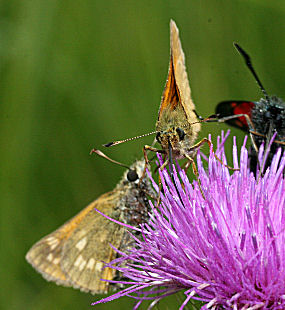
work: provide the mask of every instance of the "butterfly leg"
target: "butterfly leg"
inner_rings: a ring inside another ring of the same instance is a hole
[[[229,120],[237,118],[244,117],[247,123],[249,129],[249,133],[250,135],[251,141],[256,152],[258,153],[258,148],[253,135],[259,135],[255,130],[254,124],[253,123],[249,116],[250,115],[244,114],[238,114],[234,115],[228,116],[218,119],[218,122],[225,122]]]
[[[186,163],[185,167],[187,170],[189,166],[192,165],[193,172],[195,176],[198,183],[199,188],[203,198],[204,198],[205,201],[206,199],[204,193],[202,189],[202,187],[200,178],[198,170],[194,160],[193,159],[193,158],[188,155],[186,155],[184,156],[188,159],[189,163],[188,161],[189,164],[187,165]]]
[[[158,153],[165,154],[166,152],[164,150],[158,149],[148,145],[144,145],[143,150],[144,157],[145,161],[145,164],[143,172],[139,182],[140,184],[141,180],[145,177],[146,170],[149,163],[148,156],[147,157],[148,151],[150,151]]]
[[[260,137],[267,138],[267,136],[263,134],[258,133],[255,129],[253,124],[250,118],[247,114],[235,114],[237,115],[233,115],[224,117],[218,119],[218,122],[225,122],[232,119],[243,117],[245,118],[248,126],[249,130],[248,129],[250,135],[253,146],[256,152],[258,153],[258,147],[255,141],[254,136],[258,136]],[[274,140],[274,143],[285,145],[285,143],[284,141]]]
[[[157,173],[160,168],[161,167],[157,166],[154,171],[154,173]],[[167,157],[166,158],[166,154],[165,154],[162,159],[163,163],[165,162]]]
[[[144,178],[149,161],[147,156],[147,152],[150,151],[162,154],[166,154],[166,152],[164,150],[158,149],[148,145],[145,145],[143,148],[143,152],[145,161],[145,165],[142,176],[140,180],[140,181]],[[160,201],[160,194],[162,186],[160,176],[159,177],[159,191],[157,201],[157,203],[156,205],[157,207]],[[166,160],[163,165],[158,169],[163,170],[168,163],[168,160]]]
[[[214,156],[218,162],[219,162],[224,166],[231,170],[235,171],[239,171],[239,169],[238,168],[234,168],[224,163],[215,153],[213,149],[213,145],[211,141],[207,138],[203,138],[202,140],[192,147],[191,146],[191,150],[193,148],[200,148],[203,144],[207,143],[210,149],[212,149]]]
[[[258,154],[258,147],[256,143],[254,135],[255,136],[257,136],[267,138],[266,136],[257,132],[256,131],[253,123],[248,114],[238,114],[237,115],[233,115],[225,117],[222,118],[217,121],[222,122],[229,120],[241,117],[244,117],[247,123],[248,127],[249,130],[248,130],[253,148],[256,153],[257,154]],[[257,162],[261,170],[261,168],[263,165],[263,163],[260,163],[260,162],[257,155]]]
[[[158,180],[159,190],[157,199],[156,204],[156,206],[157,208],[160,202],[160,194],[162,190],[162,184],[160,175],[158,175]],[[169,163],[169,161],[170,160],[166,159],[163,164],[159,169],[161,171],[163,171]]]

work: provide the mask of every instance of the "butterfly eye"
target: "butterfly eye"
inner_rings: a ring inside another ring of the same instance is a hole
[[[181,141],[184,140],[185,134],[186,133],[182,130],[184,129],[182,129],[178,127],[177,129],[176,127],[176,131],[179,137],[180,142]]]
[[[159,131],[156,135],[156,139],[160,144],[161,142],[161,135]]]
[[[133,182],[137,180],[139,178],[137,172],[134,170],[130,169],[127,174],[127,177],[128,181]]]

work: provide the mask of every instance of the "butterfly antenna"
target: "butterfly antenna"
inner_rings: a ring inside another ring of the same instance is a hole
[[[122,143],[138,139],[144,137],[146,137],[150,135],[158,133],[156,132],[158,131],[154,131],[152,132],[138,136],[122,140],[111,142],[108,143],[103,145],[103,146],[108,147],[114,146]]]
[[[124,167],[128,169],[127,177],[128,181],[133,182],[139,179],[139,177],[136,171],[136,169],[133,169],[128,166],[124,164],[114,160],[110,158],[105,154],[101,151],[95,148],[91,150],[90,154],[95,153],[100,156],[116,164]]]
[[[234,41],[234,45],[238,52],[241,54],[245,61],[246,65],[249,69],[253,75],[256,81],[264,95],[267,101],[269,102],[269,97],[266,91],[257,75],[257,74],[254,69],[249,55],[236,43]]]
[[[116,164],[124,167],[130,170],[131,170],[130,167],[124,164],[112,159],[105,154],[101,151],[97,149],[93,148],[90,152],[90,155],[94,153],[95,153],[100,156]]]

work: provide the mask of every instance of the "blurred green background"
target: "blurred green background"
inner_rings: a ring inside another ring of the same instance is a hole
[[[219,101],[229,99],[260,99],[261,93],[240,56],[231,45],[236,40],[252,57],[256,70],[269,93],[285,97],[283,84],[285,63],[284,53],[285,47],[284,33],[285,1],[252,0],[244,1],[231,0],[177,1],[99,1],[93,0],[39,1],[7,0],[0,3],[1,16],[0,23],[0,104],[1,152],[0,156],[1,174],[1,244],[0,267],[1,287],[0,309],[93,309],[89,304],[102,296],[88,295],[69,288],[63,288],[47,282],[25,261],[24,256],[33,243],[56,228],[101,194],[113,188],[121,176],[123,169],[89,153],[91,148],[113,140],[142,134],[153,131],[161,96],[167,74],[169,55],[169,19],[174,19],[179,27],[194,99],[199,114],[205,117],[214,113],[215,106]],[[129,164],[136,158],[141,157],[143,144],[152,143],[152,137],[116,146],[106,151],[111,157]],[[99,305],[95,309],[129,309],[134,302],[125,299],[111,304]],[[215,135],[228,126],[216,124],[204,124],[201,137],[211,133]],[[161,305],[161,309],[172,309],[178,302],[172,297],[169,302]],[[238,141],[242,142],[242,133],[232,130],[233,134],[240,134]]]

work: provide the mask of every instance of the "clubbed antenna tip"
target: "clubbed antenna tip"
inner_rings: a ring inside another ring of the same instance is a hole
[[[114,143],[115,142],[110,142],[106,144],[103,144],[104,147],[109,147],[113,145]]]
[[[138,139],[144,137],[146,137],[153,134],[158,133],[155,131],[153,132],[152,132],[145,134],[130,138],[126,139],[113,142],[109,142],[109,143],[102,145],[105,147],[109,147],[119,144],[130,141]]]

